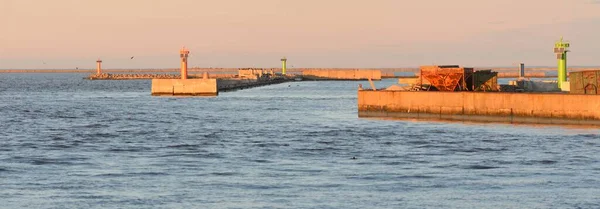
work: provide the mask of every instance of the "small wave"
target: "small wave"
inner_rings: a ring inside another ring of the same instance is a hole
[[[490,143],[498,144],[499,143],[503,141],[499,140],[489,139],[484,139],[482,140],[481,141],[481,142]]]
[[[219,138],[219,136],[218,132],[211,132],[213,133],[204,134],[204,137],[207,138],[212,138],[210,139],[215,138]]]
[[[55,118],[64,119],[76,119],[79,117],[74,116],[60,115],[56,116],[55,117]]]
[[[469,165],[471,166],[466,166],[463,168],[467,169],[482,170],[493,169],[497,169],[502,167],[493,166],[483,165]]]
[[[7,124],[18,124],[23,122],[23,120],[19,119],[11,119],[7,121]]]
[[[0,166],[0,173],[5,173],[12,172],[14,171],[7,168],[1,168]]]
[[[263,148],[266,147],[286,147],[290,145],[286,143],[258,143],[253,146],[255,146]]]
[[[502,165],[508,165],[516,163],[514,161],[500,160],[494,160],[492,161],[491,162]]]
[[[382,142],[383,145],[388,145],[386,146],[392,145],[395,143],[391,141],[386,141],[388,142]]]
[[[50,148],[59,150],[66,149],[74,147],[72,145],[62,144],[52,144],[47,146]]]
[[[392,162],[385,162],[382,164],[387,165],[399,165],[408,164],[405,162],[399,161],[396,161]]]
[[[72,165],[76,163],[64,160],[54,159],[44,158],[42,159],[34,159],[30,161],[30,164],[35,165]]]
[[[147,119],[135,118],[126,118],[127,121],[136,122],[146,123],[155,124],[161,124],[159,123],[166,124],[172,124],[173,122],[174,121],[158,120]]]
[[[497,152],[506,151],[509,149],[505,148],[501,148],[497,149],[491,148],[471,148],[469,149],[450,149],[450,151],[457,152],[469,153],[484,152]]]
[[[600,135],[598,134],[579,134],[575,136],[579,137],[593,139],[600,139]]]
[[[428,131],[428,133],[433,134],[440,134],[449,133],[448,131],[444,130],[430,130],[432,131]]]
[[[357,180],[377,180],[381,178],[377,176],[367,175],[369,176],[351,176],[347,177],[348,179]]]
[[[106,151],[113,152],[140,152],[147,151],[151,150],[151,148],[143,147],[129,147],[125,148],[111,148]]]
[[[376,155],[372,157],[376,158],[389,159],[404,158],[406,157],[395,155]]]
[[[189,150],[195,150],[195,149],[200,147],[200,145],[194,144],[178,144],[176,145],[169,145],[165,147],[168,148],[173,148]]]
[[[235,186],[238,187],[245,189],[260,190],[266,190],[281,189],[290,188],[290,186],[276,185],[266,185],[248,184],[239,184]]]
[[[170,174],[163,172],[136,172],[134,173],[127,173],[127,175],[132,176],[165,176]]]
[[[95,123],[96,124],[91,124],[79,126],[75,126],[75,128],[106,128],[110,127],[108,125]]]
[[[317,141],[317,143],[321,144],[325,144],[330,145],[328,144],[333,144],[336,142],[332,141]]]
[[[527,165],[539,165],[537,164],[546,165],[550,165],[558,163],[558,161],[550,160],[535,160],[531,161],[528,161],[522,164]]]
[[[102,177],[121,177],[126,175],[123,173],[105,173],[103,174],[98,174],[93,176]]]
[[[221,176],[235,176],[240,174],[236,172],[213,172],[209,174],[212,174],[210,175]]]
[[[157,133],[157,131],[155,130],[141,130],[139,131],[133,132],[134,135],[144,136],[147,135],[153,135]]]
[[[342,150],[342,149],[334,147],[325,147],[323,148],[305,148],[295,149],[295,151],[303,152],[307,152],[311,153],[316,152],[333,151],[335,151]]]
[[[94,176],[99,177],[116,177],[135,176],[165,176],[170,174],[163,172],[133,172],[131,173],[106,173],[94,175]]]
[[[333,188],[342,187],[345,185],[341,184],[317,184],[313,185],[310,185],[310,187],[317,188]]]
[[[108,133],[93,133],[95,134],[91,134],[87,135],[90,137],[97,138],[115,138],[119,136],[119,135]]]
[[[67,129],[63,128],[50,128],[47,130],[52,131],[60,132],[67,131],[69,131]]]
[[[103,199],[109,199],[114,197],[107,195],[84,194],[80,194],[79,195],[75,195],[72,197],[76,199],[93,200],[95,201]]]
[[[181,152],[162,154],[157,156],[158,158],[183,157],[195,158],[208,159],[221,159],[225,157],[221,154],[217,153],[199,153],[199,151],[191,151],[193,152],[185,153],[181,153]],[[200,152],[204,152],[206,151],[202,151]]]
[[[62,141],[67,140],[65,138],[58,136],[53,136],[51,139],[51,140],[56,141]]]
[[[424,145],[416,146],[416,148],[443,148],[441,149],[446,148],[451,148],[451,146],[444,145],[428,144],[422,144]]]
[[[424,145],[432,143],[430,141],[422,140],[413,140],[411,141],[406,141],[404,142],[410,144],[415,145]]]
[[[256,159],[258,160],[251,160],[252,162],[261,163],[272,163],[272,161],[268,160],[260,159]]]
[[[320,173],[324,171],[325,170],[315,169],[300,169],[289,168],[285,169],[274,169],[276,170],[284,172],[295,173],[297,172],[302,173]]]
[[[406,179],[431,179],[436,178],[435,176],[425,175],[403,175],[405,176],[400,176],[397,178]]]

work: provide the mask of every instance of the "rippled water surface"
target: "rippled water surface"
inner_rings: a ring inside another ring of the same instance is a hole
[[[149,80],[121,81],[83,81],[84,74],[0,74],[0,208],[600,208],[600,132],[597,128],[515,125],[364,119],[357,118],[356,89],[359,82],[295,82],[225,93],[213,98],[151,97]],[[380,86],[391,84],[394,79],[375,83]]]

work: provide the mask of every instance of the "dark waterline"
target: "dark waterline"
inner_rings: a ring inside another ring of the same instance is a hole
[[[0,208],[282,208],[600,208],[600,130],[592,128],[498,124],[454,123],[447,122],[358,119],[356,107],[356,89],[359,83],[369,87],[368,82],[295,82],[225,93],[209,98],[150,97],[150,80],[110,81],[91,81],[82,79],[85,74],[2,74],[0,78],[0,202]],[[394,83],[395,78],[375,83],[379,88]]]

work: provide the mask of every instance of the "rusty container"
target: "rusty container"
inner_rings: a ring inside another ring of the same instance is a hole
[[[464,68],[457,65],[448,65],[444,66],[422,66],[420,69],[420,78],[422,83],[429,81],[434,89],[429,90],[448,91],[469,91],[469,86],[467,85],[467,81],[473,74],[473,68]]]
[[[474,72],[472,77],[472,81],[467,81],[468,84],[472,84],[470,90],[475,91],[499,91],[498,82],[498,72],[494,72],[490,70],[479,70]]]

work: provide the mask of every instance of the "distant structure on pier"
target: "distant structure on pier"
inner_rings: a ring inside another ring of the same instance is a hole
[[[524,63],[520,63],[519,66],[518,78],[520,79],[524,79],[525,77],[525,65]]]
[[[287,58],[285,57],[284,56],[281,60],[282,62],[282,75],[285,75],[286,73],[287,62]]]
[[[187,60],[190,52],[184,47],[180,50],[181,66],[181,79],[187,79],[188,75],[187,70]]]
[[[102,65],[102,61],[103,60],[99,59],[95,62],[97,62],[97,66],[96,73],[97,75],[101,75],[102,74],[102,70],[101,65]]]

